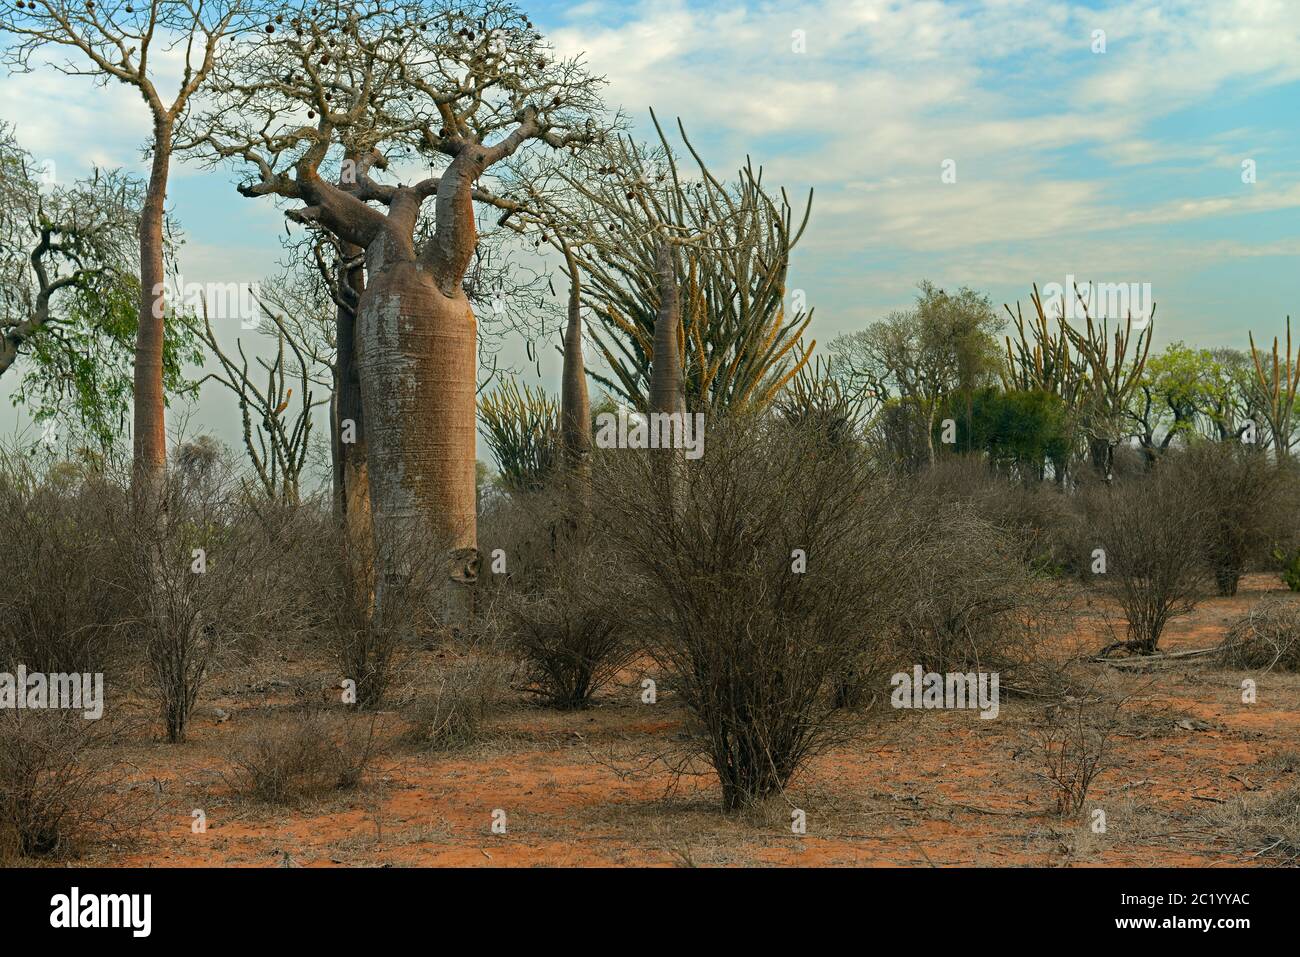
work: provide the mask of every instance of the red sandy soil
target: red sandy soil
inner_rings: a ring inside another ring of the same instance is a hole
[[[1152,667],[1122,680],[1148,689],[1115,744],[1111,765],[1095,780],[1083,819],[1063,819],[1053,812],[1051,791],[1024,747],[1025,733],[1041,721],[1041,704],[1003,694],[1001,718],[983,722],[975,712],[870,710],[848,741],[818,758],[793,781],[785,798],[742,816],[721,814],[717,782],[707,774],[674,780],[662,765],[631,775],[646,753],[674,741],[683,716],[667,694],[653,707],[639,702],[639,674],[631,674],[588,711],[560,713],[520,703],[490,721],[483,737],[460,751],[423,751],[395,740],[402,719],[392,714],[388,743],[363,787],[305,806],[278,808],[246,798],[231,784],[229,754],[253,722],[276,719],[295,704],[290,692],[232,693],[237,682],[226,673],[213,679],[187,742],[176,747],[143,735],[126,758],[140,769],[135,779],[155,794],[160,809],[137,842],[102,845],[78,860],[84,864],[135,866],[304,866],[871,865],[894,866],[1102,865],[1233,865],[1278,863],[1237,840],[1215,815],[1240,796],[1266,795],[1295,784],[1300,772],[1268,757],[1300,753],[1300,675],[1235,673],[1195,659]],[[1252,575],[1234,599],[1213,598],[1170,626],[1161,645],[1166,651],[1214,646],[1230,622],[1278,585],[1272,575]],[[280,678],[329,679],[327,666],[280,662]],[[1108,641],[1098,619],[1083,619],[1092,652]],[[1093,834],[1086,814],[1096,807],[1107,812],[1107,833]],[[1241,703],[1242,678],[1258,681],[1258,703]],[[791,833],[792,807],[806,811],[807,834]],[[206,813],[207,833],[192,833],[192,810]],[[491,833],[495,809],[506,812],[507,833]],[[1177,725],[1198,718],[1197,731]],[[218,723],[217,707],[231,715]]]

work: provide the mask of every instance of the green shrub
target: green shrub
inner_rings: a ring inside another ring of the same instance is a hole
[[[1280,565],[1280,576],[1291,591],[1300,591],[1300,548],[1287,552],[1280,548],[1274,548],[1273,555]]]

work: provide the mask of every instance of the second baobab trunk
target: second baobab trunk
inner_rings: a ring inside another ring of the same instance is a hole
[[[685,413],[685,405],[679,336],[681,320],[674,255],[671,245],[661,237],[656,247],[656,268],[660,301],[654,329],[654,353],[652,363],[649,394],[650,412]]]

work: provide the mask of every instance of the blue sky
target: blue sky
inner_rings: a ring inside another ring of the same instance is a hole
[[[822,344],[910,302],[919,279],[984,290],[998,303],[1028,300],[1030,284],[1084,280],[1150,283],[1157,307],[1156,346],[1173,340],[1245,347],[1247,328],[1267,338],[1300,307],[1300,2],[1280,0],[1083,4],[1006,0],[932,2],[606,3],[523,3],[545,34],[565,53],[585,51],[592,70],[608,77],[607,102],[624,107],[644,136],[651,105],[663,119],[679,116],[716,173],[737,168],[748,154],[765,167],[765,180],[799,197],[816,187],[812,220],[789,279],[817,309],[812,332]],[[136,94],[46,70],[26,79],[0,78],[0,116],[15,123],[20,140],[40,158],[54,158],[61,179],[81,175],[94,163],[142,168],[138,148],[148,124]],[[180,262],[187,281],[252,282],[274,271],[284,222],[272,202],[239,198],[231,186],[234,173],[179,166],[169,200],[189,239]],[[229,441],[236,439],[234,405],[216,390],[205,392],[194,419]],[[16,414],[2,403],[0,433],[12,431]],[[548,355],[542,376],[554,389],[559,370]],[[1254,161],[1257,182],[1242,182],[1242,162]],[[944,161],[955,162],[956,182],[941,182]],[[1105,52],[1094,52],[1095,31],[1105,31]],[[521,343],[505,352],[523,365]]]

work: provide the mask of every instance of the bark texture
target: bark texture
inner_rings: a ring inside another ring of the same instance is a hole
[[[357,353],[365,414],[370,497],[377,554],[376,601],[382,606],[385,591],[410,578],[401,551],[435,536],[432,544],[451,552],[446,615],[449,624],[462,623],[470,613],[468,585],[476,578],[475,441],[476,323],[468,301],[457,284],[451,296],[435,282],[434,275],[417,261],[409,239],[397,230],[385,230],[367,249],[369,280],[357,315]]]
[[[576,263],[566,248],[570,278],[567,325],[564,340],[561,398],[561,432],[566,467],[580,475],[588,469],[592,441],[591,430],[590,403],[586,379],[582,338],[583,330],[580,311],[581,299],[581,286]]]
[[[166,471],[165,405],[163,383],[163,358],[165,302],[163,290],[165,277],[163,236],[165,203],[170,163],[172,130],[170,122],[157,121],[154,125],[152,162],[140,223],[141,296],[134,367],[133,466],[136,481],[156,486]]]
[[[336,308],[336,359],[332,438],[336,508],[345,530],[350,550],[356,556],[368,556],[370,552],[371,530],[366,434],[357,345],[357,306],[365,289],[364,269],[359,263],[338,277],[341,296]],[[363,251],[359,248],[344,243],[341,258],[353,258]],[[344,442],[344,427],[349,421],[351,425],[350,436],[353,442]]]
[[[686,411],[679,339],[681,319],[674,255],[670,244],[661,237],[656,248],[656,267],[660,300],[654,328],[654,354],[652,363],[649,396],[651,412],[681,413]]]

